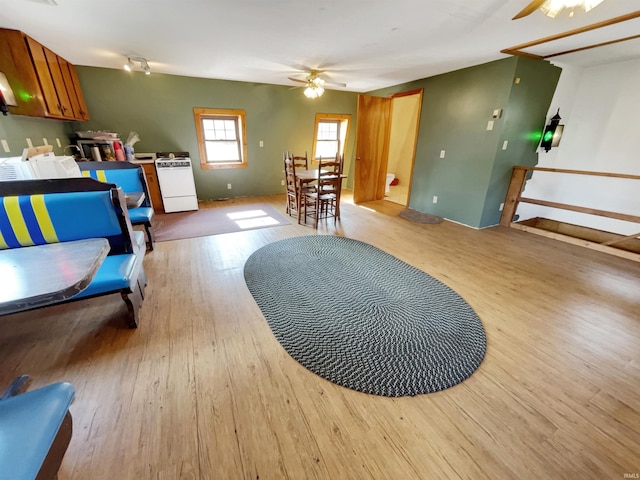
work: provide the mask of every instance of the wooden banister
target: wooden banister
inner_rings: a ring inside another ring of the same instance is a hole
[[[553,233],[527,225],[521,225],[513,221],[520,203],[526,203],[549,207],[630,222],[640,223],[640,216],[629,214],[598,209],[538,199],[523,197],[522,193],[528,172],[537,171],[564,174],[605,177],[635,180],[640,180],[640,176],[628,174],[608,172],[599,172],[552,168],[516,166],[513,168],[511,180],[506,196],[500,221],[500,225],[516,228],[575,243],[575,238],[557,233]],[[604,251],[635,260],[640,262],[640,255],[635,251],[631,252],[620,249],[622,243],[636,240],[640,233],[627,236],[610,233],[609,235],[618,237],[604,241],[591,242],[583,239],[578,244],[601,251]],[[583,231],[588,227],[581,227]],[[620,247],[612,247],[616,244]]]

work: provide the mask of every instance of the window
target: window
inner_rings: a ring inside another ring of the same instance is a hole
[[[313,159],[318,160],[320,157],[325,158],[334,158],[337,154],[344,155],[344,150],[346,141],[348,134],[348,129],[351,115],[333,114],[316,114],[314,140]]]
[[[201,167],[205,169],[224,168],[241,168],[247,166],[247,153],[245,137],[246,115],[244,110],[232,110],[195,108],[194,112]]]

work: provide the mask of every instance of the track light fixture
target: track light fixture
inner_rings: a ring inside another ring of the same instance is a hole
[[[148,62],[145,58],[141,57],[133,56],[127,56],[127,63],[122,67],[127,71],[133,71],[136,66],[136,62],[140,63],[140,67],[146,75],[150,75],[150,68]]]

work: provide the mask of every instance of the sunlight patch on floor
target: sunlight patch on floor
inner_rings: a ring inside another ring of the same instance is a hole
[[[226,215],[237,224],[239,228],[244,229],[253,228],[260,226],[278,225],[280,222],[267,214],[264,210],[249,210],[245,211],[235,212]]]

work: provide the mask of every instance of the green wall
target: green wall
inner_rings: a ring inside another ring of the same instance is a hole
[[[543,128],[547,111],[561,71],[547,62],[520,57],[511,57],[500,60],[372,92],[371,95],[383,96],[419,88],[424,88],[423,101],[409,207],[416,210],[433,214],[474,227],[483,227],[499,223],[499,204],[504,201],[511,173],[511,167],[515,165],[534,165],[537,161],[536,149],[538,138],[531,134]],[[493,119],[492,114],[495,109],[503,109],[501,118]],[[494,121],[493,130],[486,130],[490,120]],[[501,150],[505,139],[509,142],[507,150]],[[441,150],[445,150],[445,158],[440,158]],[[438,196],[438,203],[433,203],[433,196]],[[513,82],[516,77],[520,77],[520,83]]]
[[[45,144],[44,139],[46,139],[48,144],[53,146],[56,155],[62,155],[64,147],[69,144],[69,136],[73,131],[69,122],[64,121],[23,116],[13,115],[10,113],[6,116],[0,115],[0,139],[6,140],[11,152],[6,152],[0,145],[0,157],[12,157],[21,156],[23,149],[28,147],[26,139],[30,138],[33,146],[40,146]],[[61,145],[59,148],[56,139],[59,139]]]
[[[202,200],[280,193],[285,191],[281,183],[284,177],[282,156],[284,151],[312,154],[315,113],[353,114],[353,121],[346,147],[345,162],[349,162],[353,156],[357,99],[358,94],[329,90],[319,99],[311,100],[304,97],[302,89],[283,86],[197,78],[153,73],[147,76],[139,72],[89,67],[76,67],[91,118],[89,122],[76,123],[76,130],[108,130],[119,133],[124,141],[131,130],[137,132],[141,140],[134,145],[135,152],[188,151],[194,161],[194,172],[198,197]],[[244,109],[246,113],[248,168],[204,170],[200,168],[193,112],[194,107],[206,108]],[[231,191],[226,188],[229,182],[233,187]],[[262,139],[264,147],[258,147]]]
[[[352,114],[352,122],[345,155],[345,170],[350,175],[346,185],[351,189],[356,126],[357,93],[328,90],[321,99],[307,100],[300,88],[159,74],[147,76],[140,72],[78,66],[77,71],[91,118],[90,122],[67,122],[16,116],[0,117],[0,138],[9,141],[11,153],[0,152],[0,156],[20,156],[28,135],[35,145],[41,145],[43,136],[62,155],[54,140],[60,137],[63,147],[76,130],[108,130],[119,133],[124,140],[130,131],[136,131],[141,139],[135,146],[136,152],[189,151],[194,161],[194,171],[198,196],[201,200],[280,193],[284,192],[282,158],[283,151],[312,153],[315,113]],[[536,165],[536,149],[549,107],[561,70],[547,62],[521,57],[511,57],[505,59],[395,86],[369,93],[380,96],[421,88],[424,93],[409,207],[474,227],[496,225],[500,219],[499,205],[503,202],[513,165]],[[193,107],[244,109],[247,115],[248,168],[201,170],[193,116]],[[494,109],[502,109],[502,117],[494,120],[494,129],[488,132],[487,127]],[[508,149],[502,150],[503,141],[508,141]],[[445,158],[440,158],[441,149],[446,151]],[[438,196],[437,205],[431,200]]]

